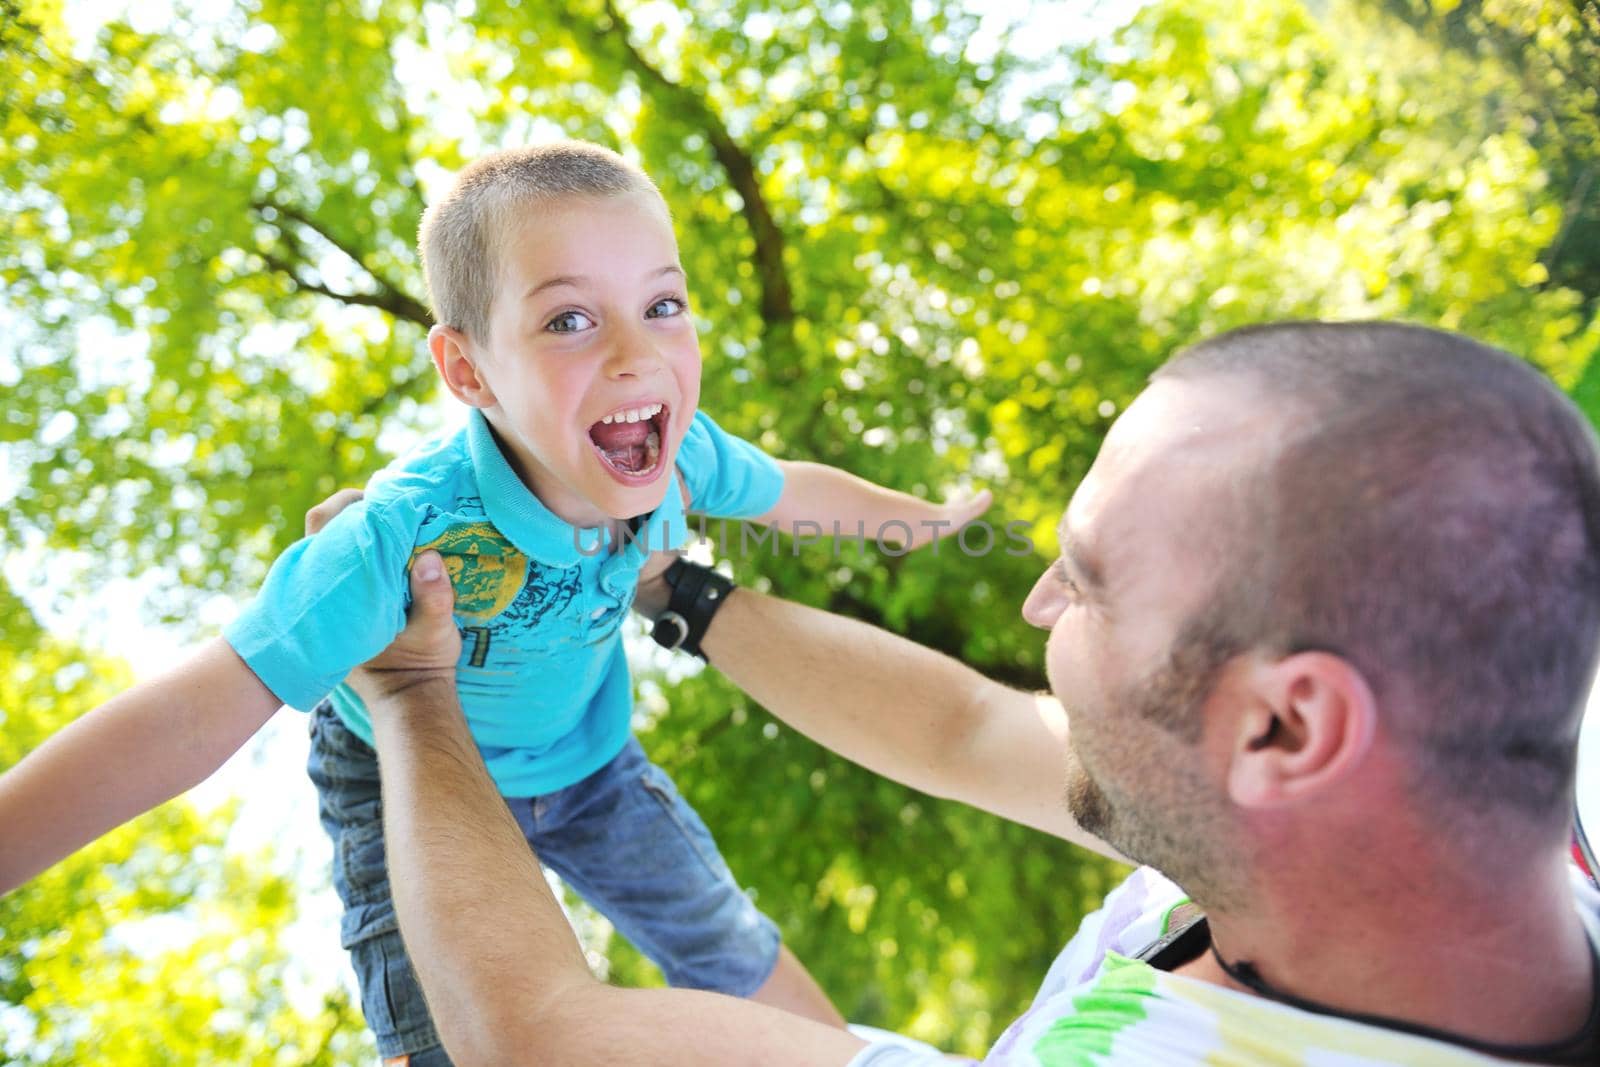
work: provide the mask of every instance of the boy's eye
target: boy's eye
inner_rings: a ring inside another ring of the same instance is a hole
[[[653,304],[646,312],[646,318],[659,318],[670,317],[682,314],[686,309],[686,302],[676,297],[668,297],[660,300]]]
[[[547,324],[545,328],[548,332],[557,333],[571,333],[580,332],[594,325],[593,320],[583,313],[575,311],[564,311],[552,318]]]

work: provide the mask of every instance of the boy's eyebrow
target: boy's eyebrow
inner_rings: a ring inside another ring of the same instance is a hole
[[[592,278],[584,275],[558,275],[545,280],[531,287],[524,295],[523,300],[531,298],[548,289],[559,287],[567,287],[580,288],[589,283]],[[645,280],[651,280],[670,274],[677,274],[680,278],[685,277],[683,269],[675,264],[670,264],[645,275]]]
[[[579,287],[589,280],[584,276],[561,275],[550,278],[531,287],[524,295],[524,299],[528,299],[548,289],[559,287]]]

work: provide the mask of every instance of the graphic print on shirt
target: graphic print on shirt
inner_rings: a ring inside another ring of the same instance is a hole
[[[412,561],[422,552],[431,549],[441,554],[456,595],[454,613],[461,624],[468,667],[485,667],[496,638],[531,632],[551,617],[559,617],[578,596],[582,579],[579,568],[552,568],[532,562],[487,520],[454,525],[413,550]],[[577,633],[563,637],[546,627],[547,638],[553,643],[569,643],[578,639]]]
[[[547,617],[561,615],[577,596],[580,589],[581,575],[578,567],[564,568],[548,567],[535,562],[528,573],[526,581],[518,595],[491,627],[494,631],[515,629],[530,631],[540,626]]]
[[[484,623],[500,614],[511,605],[523,587],[527,575],[528,557],[517,549],[492,525],[485,521],[448,527],[441,535],[414,548],[411,560],[413,564],[419,554],[430,549],[440,553],[455,591],[454,615],[470,622]]]

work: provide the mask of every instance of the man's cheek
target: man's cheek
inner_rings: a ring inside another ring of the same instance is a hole
[[[1062,636],[1059,626],[1052,634],[1047,651],[1045,667],[1047,679],[1052,691],[1063,705],[1069,707],[1077,707],[1086,695],[1085,677],[1076,661],[1077,657],[1074,651],[1069,647],[1070,639]]]

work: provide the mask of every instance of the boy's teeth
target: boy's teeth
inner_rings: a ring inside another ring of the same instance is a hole
[[[638,408],[625,410],[602,418],[602,424],[623,423],[632,423],[642,421],[653,417],[662,410],[662,405],[658,403]]]

